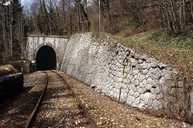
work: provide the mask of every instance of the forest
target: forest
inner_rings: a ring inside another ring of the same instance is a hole
[[[0,64],[5,63],[7,63],[12,60],[18,60],[22,58],[23,46],[24,33],[24,29],[23,22],[24,24],[22,8],[19,0],[0,0],[0,52]]]
[[[149,29],[156,28],[160,28],[167,32],[171,34],[178,34],[186,32],[191,29],[193,21],[193,1],[189,0],[57,0],[34,0],[33,4],[26,14],[26,21],[28,21],[28,32],[32,33],[53,34],[61,35],[66,34],[71,34],[76,32],[97,31],[100,27],[100,31],[112,33],[116,33],[120,31],[125,27],[132,23],[139,27],[143,28],[144,30]]]
[[[0,57],[1,58],[0,63],[4,63],[10,60],[16,60],[24,58],[22,53],[24,45],[24,37],[30,34],[57,35],[71,35],[78,32],[105,32],[113,34],[117,34],[126,29],[128,30],[124,34],[124,36],[132,35],[138,33],[148,31],[154,29],[159,30],[169,35],[177,36],[182,34],[191,33],[192,28],[193,24],[193,0],[33,0],[32,4],[28,9],[22,7],[19,0],[0,0],[0,48],[1,52]]]

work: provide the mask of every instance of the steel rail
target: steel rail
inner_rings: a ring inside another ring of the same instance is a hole
[[[89,116],[86,106],[84,105],[78,96],[76,96],[76,95],[70,85],[69,85],[61,74],[54,70],[50,71],[52,72],[58,76],[63,82],[66,85],[68,89],[72,91],[72,96],[75,98],[79,105],[78,107],[82,110],[82,114],[87,117],[88,117],[88,121],[89,121],[91,126],[93,127],[91,128],[97,128],[97,126],[93,119]],[[36,116],[41,105],[41,103],[44,97],[47,90],[48,84],[48,72],[44,72],[46,75],[46,82],[43,92],[42,91],[41,95],[38,100],[31,114],[30,113],[30,117],[29,117],[25,126],[25,128],[31,128],[32,126],[33,120],[34,122],[35,116]],[[57,128],[57,124],[51,127],[52,128]]]
[[[46,92],[48,85],[48,73],[46,72],[44,72],[46,77],[46,83],[44,87],[43,92],[42,91],[41,95],[38,100],[31,114],[30,113],[30,117],[29,117],[25,126],[25,128],[30,128],[33,121],[38,111],[42,101]]]

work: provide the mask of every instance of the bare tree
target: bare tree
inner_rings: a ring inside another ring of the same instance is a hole
[[[172,33],[177,34],[186,32],[191,27],[189,27],[193,25],[192,22],[193,16],[192,18],[193,10],[192,12],[193,2],[190,0],[161,0],[160,3],[161,16],[162,22],[162,28],[164,28],[168,33]]]
[[[193,0],[131,0],[100,0],[101,3],[100,9],[98,4],[99,0],[92,0],[92,3],[88,4],[89,0],[57,0],[59,1],[51,0],[36,0],[32,6],[31,15],[29,19],[33,20],[31,21],[35,30],[32,32],[39,32],[43,34],[57,34],[61,35],[66,34],[71,34],[77,32],[94,31],[98,31],[99,21],[99,9],[101,13],[101,31],[116,33],[120,31],[125,28],[131,21],[135,23],[136,27],[141,28],[148,26],[153,27],[158,27],[161,25],[162,28],[169,33],[173,33],[176,34],[180,33],[185,32],[192,26],[193,16]]]
[[[1,54],[0,63],[7,63],[12,60],[20,59],[22,55],[22,51],[21,51],[23,44],[23,23],[22,8],[18,0],[2,0],[4,1],[0,1],[0,41],[0,46]]]

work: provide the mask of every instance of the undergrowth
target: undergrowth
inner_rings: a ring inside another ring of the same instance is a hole
[[[185,80],[189,82],[190,84],[193,79],[193,36],[190,34],[175,36],[167,35],[166,33],[158,31],[147,31],[149,32],[145,32],[130,36],[126,37],[122,37],[118,36],[118,39],[126,46],[134,49],[139,52],[147,54],[159,60],[164,63],[171,65],[173,65],[177,70],[183,74]]]

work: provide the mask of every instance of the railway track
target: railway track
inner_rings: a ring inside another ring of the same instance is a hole
[[[25,128],[47,127],[52,128],[76,128],[80,127],[89,128],[95,128],[97,127],[95,123],[89,115],[86,107],[85,106],[78,97],[73,91],[70,85],[68,84],[60,73],[56,71],[48,71],[44,72],[46,76],[46,83],[41,95],[38,100],[32,112],[27,121]]]
[[[46,77],[46,81],[45,86],[42,92],[42,93],[39,98],[36,105],[35,106],[28,120],[27,121],[25,128],[30,128],[33,120],[34,120],[35,117],[37,113],[42,101],[47,89],[48,83],[48,73],[46,72],[44,72]]]

